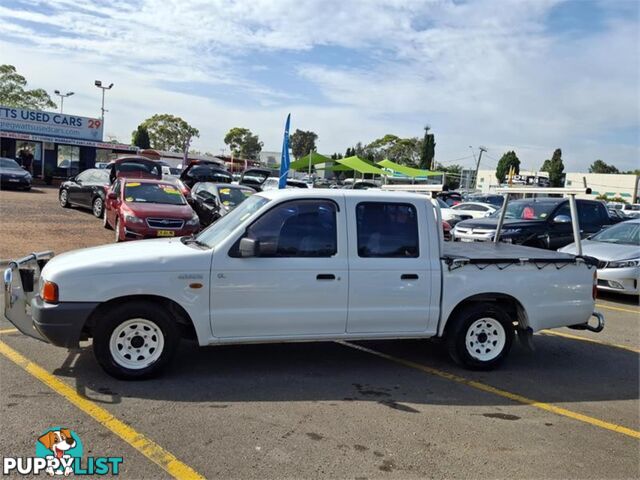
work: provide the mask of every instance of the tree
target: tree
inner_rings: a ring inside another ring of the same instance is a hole
[[[258,158],[263,146],[263,142],[260,141],[258,136],[253,134],[248,128],[235,127],[230,129],[224,138],[224,143],[228,145],[235,157],[257,160]]]
[[[592,164],[589,168],[589,173],[612,174],[616,174],[620,172],[614,165],[610,165],[599,159],[592,163]]]
[[[564,165],[561,157],[562,153],[560,148],[557,148],[554,152],[551,160],[546,159],[540,171],[549,172],[550,187],[563,187],[563,179]]]
[[[514,151],[507,151],[501,158],[498,162],[496,170],[496,178],[500,184],[504,183],[507,175],[511,167],[514,167],[515,174],[518,174],[520,170],[520,161]]]
[[[290,137],[290,144],[292,153],[296,160],[308,154],[316,148],[316,144],[315,143],[319,136],[314,131],[304,131],[297,129]]]
[[[429,134],[430,126],[424,126],[425,133],[422,142],[422,146],[419,166],[423,169],[431,169],[433,165],[433,161],[435,154],[435,144],[434,134]]]
[[[27,81],[22,75],[18,74],[16,68],[12,65],[0,65],[0,104],[8,107],[30,109],[35,110],[54,109],[58,107],[51,99],[47,92],[43,89],[26,90]]]
[[[446,185],[450,190],[454,190],[460,187],[461,180],[462,166],[455,164],[449,166],[445,166],[437,162],[434,170],[445,173],[446,181]]]
[[[186,121],[179,117],[168,114],[156,114],[142,122],[140,126],[146,129],[150,142],[150,147],[161,151],[182,152],[187,150],[193,137],[199,137],[199,130],[189,125]]]
[[[148,131],[143,125],[139,125],[136,130],[132,134],[132,141],[131,139],[132,144],[142,149],[150,149],[150,140]]]

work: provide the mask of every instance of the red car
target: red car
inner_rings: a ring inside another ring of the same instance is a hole
[[[163,237],[176,237],[193,234],[199,230],[200,226],[199,218],[188,204],[185,198],[175,185],[167,181],[136,178],[125,178],[121,177],[116,180],[107,193],[106,206],[103,222],[105,228],[114,229],[116,242],[128,240]]]

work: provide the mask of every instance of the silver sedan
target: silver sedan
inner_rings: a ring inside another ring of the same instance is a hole
[[[640,293],[639,285],[640,279],[640,218],[619,223],[602,231],[582,242],[583,254],[598,259],[598,288],[623,294],[636,295]],[[576,253],[575,244],[571,243],[558,251],[569,253]]]

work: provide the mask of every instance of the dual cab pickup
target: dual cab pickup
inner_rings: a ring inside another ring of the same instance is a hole
[[[62,347],[77,347],[81,340],[92,338],[96,359],[109,374],[121,378],[142,378],[156,374],[171,361],[181,336],[196,339],[200,345],[264,342],[388,339],[444,337],[452,359],[474,370],[494,368],[507,356],[516,332],[527,344],[536,330],[567,326],[598,331],[603,328],[603,317],[594,311],[595,267],[589,258],[507,244],[443,244],[436,210],[424,195],[368,190],[299,190],[273,190],[254,195],[195,237],[149,240],[79,250],[52,257],[51,253],[34,254],[13,262],[5,272],[5,315],[21,332]],[[597,319],[597,327],[587,323],[593,314]]]

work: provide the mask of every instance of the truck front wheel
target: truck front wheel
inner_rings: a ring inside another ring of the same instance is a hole
[[[119,379],[128,380],[149,378],[158,374],[170,363],[179,342],[180,332],[174,320],[161,306],[141,301],[135,301],[117,305],[102,313],[96,321],[93,338],[93,348],[96,359],[107,373]]]
[[[453,322],[447,332],[447,346],[449,354],[455,362],[467,368],[477,370],[488,370],[496,368],[504,361],[510,350],[514,335],[514,327],[511,319],[500,307],[490,303],[481,303],[462,309],[451,321]]]

